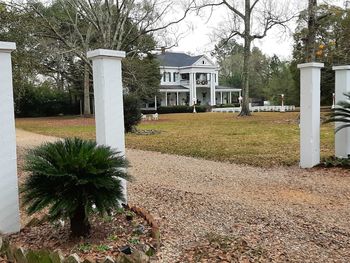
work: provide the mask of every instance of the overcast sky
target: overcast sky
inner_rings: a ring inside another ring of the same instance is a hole
[[[213,40],[213,33],[220,23],[220,22],[224,21],[227,16],[227,9],[223,8],[218,8],[211,16],[208,20],[209,12],[204,13],[202,17],[192,14],[187,17],[186,21],[179,25],[179,31],[184,28],[186,32],[180,40],[178,46],[171,49],[171,50],[176,51],[188,52],[196,54],[203,53],[209,54],[213,49],[215,44],[215,37]],[[292,34],[295,28],[295,22],[293,23],[289,23],[290,32],[282,34],[280,29],[272,29],[263,40],[255,40],[253,45],[257,46],[263,50],[263,52],[271,56],[274,54],[286,59],[291,58],[292,47],[293,43]],[[343,6],[344,0],[324,0],[330,3]],[[303,4],[305,8],[307,4],[307,0],[299,0],[297,4]],[[294,5],[293,0],[277,0],[280,1]]]

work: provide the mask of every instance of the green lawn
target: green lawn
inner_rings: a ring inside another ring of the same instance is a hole
[[[224,161],[266,167],[277,165],[293,165],[298,163],[299,157],[299,142],[298,113],[254,113],[252,117],[239,118],[232,114],[222,113],[202,113],[198,114],[173,114],[161,115],[159,121],[147,121],[139,125],[138,129],[152,129],[162,131],[156,135],[143,135],[127,134],[126,139],[127,147],[203,158],[213,160]],[[40,118],[16,119],[16,126],[25,130],[43,134],[61,137],[77,136],[83,138],[94,139],[95,135],[94,120],[77,117],[58,117],[56,118]],[[332,155],[334,146],[333,124],[322,125],[321,132],[321,153],[323,157]]]

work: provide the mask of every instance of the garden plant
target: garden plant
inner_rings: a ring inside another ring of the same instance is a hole
[[[115,150],[103,145],[99,145],[94,141],[84,140],[77,138],[67,138],[65,140],[44,144],[30,151],[27,155],[25,169],[29,174],[22,188],[24,205],[27,206],[27,211],[30,215],[48,208],[49,220],[70,219],[70,228],[72,237],[87,236],[90,232],[90,227],[89,218],[92,214],[97,213],[104,215],[119,207],[120,202],[124,201],[122,189],[119,178],[130,179],[126,171],[128,164],[126,159]]]
[[[330,116],[326,122],[335,122],[342,123],[342,125],[338,126],[335,131],[336,132],[337,132],[342,129],[350,127],[350,93],[347,93],[343,95],[345,95],[347,99],[346,101],[340,101],[337,105],[333,110],[333,111],[330,115]]]

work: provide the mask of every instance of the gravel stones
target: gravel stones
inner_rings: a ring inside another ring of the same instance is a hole
[[[350,262],[350,172],[339,169],[320,169],[302,170],[297,167],[281,167],[265,169],[243,165],[216,162],[180,156],[135,150],[127,150],[127,157],[131,164],[130,172],[136,180],[128,184],[130,202],[147,209],[161,223],[162,243],[161,251],[158,255],[158,262],[191,262],[189,256],[194,255],[201,258],[197,262],[342,262]],[[229,246],[236,249],[227,250],[222,240],[230,240]],[[29,141],[33,141],[34,133],[25,135]],[[217,237],[218,242],[214,242],[212,237]],[[26,141],[22,138],[22,145]]]

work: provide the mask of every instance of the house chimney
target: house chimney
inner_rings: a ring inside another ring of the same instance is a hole
[[[164,47],[161,47],[161,54],[164,55],[166,51],[166,47],[162,46]]]

